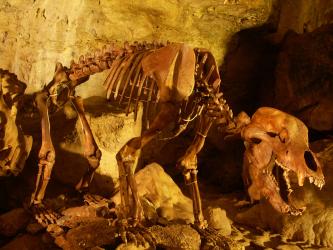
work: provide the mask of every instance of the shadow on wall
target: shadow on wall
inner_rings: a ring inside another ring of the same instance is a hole
[[[332,74],[333,61],[331,57],[333,25],[329,19],[329,13],[333,13],[333,4],[321,2],[299,0],[294,3],[290,1],[280,2],[276,11],[264,26],[240,31],[233,36],[228,45],[228,51],[221,67],[222,89],[229,103],[235,114],[243,110],[250,115],[260,106],[272,106],[294,115],[301,119],[311,130],[310,139],[316,139],[325,138],[325,135],[332,135],[333,127]],[[295,4],[302,7],[297,11],[288,10],[287,6]],[[311,29],[309,29],[309,23],[311,23]],[[289,31],[287,28],[289,23]],[[327,5],[327,8],[322,7]],[[304,26],[304,29],[299,28]]]
[[[272,102],[274,95],[274,90],[275,79],[274,74],[278,52],[278,46],[273,44],[267,37],[275,30],[268,24],[260,27],[244,30],[237,33],[233,36],[228,45],[228,50],[221,68],[221,77],[222,83],[221,87],[224,94],[235,114],[243,110],[249,114],[253,114],[258,107],[264,105],[275,106]]]

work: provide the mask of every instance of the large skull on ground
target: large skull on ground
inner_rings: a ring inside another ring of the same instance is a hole
[[[288,213],[296,215],[302,212],[304,208],[295,208],[291,203],[290,195],[293,191],[292,186],[296,183],[302,187],[306,178],[311,182],[321,189],[325,182],[321,166],[314,153],[310,150],[308,142],[308,132],[307,128],[302,121],[288,114],[273,108],[264,107],[257,110],[251,119],[250,123],[245,126],[242,130],[242,136],[245,142],[246,150],[244,156],[244,164],[243,179],[248,188],[249,195],[252,200],[258,200],[261,198],[266,198],[276,210],[282,213]]]
[[[0,69],[0,176],[17,175],[22,171],[25,161],[29,154],[32,144],[32,137],[23,135],[21,128],[16,124],[17,111],[17,107],[26,87],[24,83],[20,82],[15,75],[4,70]]]

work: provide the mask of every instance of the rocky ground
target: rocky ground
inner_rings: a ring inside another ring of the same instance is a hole
[[[45,206],[60,215],[55,222],[45,228],[33,218],[30,211],[23,208],[15,208],[1,215],[0,220],[1,249],[70,249],[125,249],[149,249],[154,245],[162,249],[213,249],[212,245],[219,243],[220,249],[331,249],[332,244],[331,213],[332,208],[330,199],[331,195],[330,180],[332,166],[332,141],[326,141],[316,144],[321,147],[320,158],[324,161],[328,184],[322,192],[312,189],[310,185],[305,187],[307,209],[304,215],[295,218],[278,216],[266,203],[261,203],[250,208],[242,192],[222,195],[203,186],[204,207],[205,215],[210,227],[215,230],[213,239],[187,224],[192,222],[192,201],[184,195],[180,189],[162,167],[155,163],[148,165],[136,174],[141,200],[147,220],[145,228],[130,228],[126,236],[130,244],[126,245],[122,243],[122,233],[121,226],[115,219],[117,214],[114,205],[119,203],[117,194],[112,197],[111,201],[95,194],[82,196],[67,192],[45,200]],[[134,243],[141,244],[138,248]],[[221,236],[216,237],[218,231]],[[321,248],[317,245],[327,246]]]

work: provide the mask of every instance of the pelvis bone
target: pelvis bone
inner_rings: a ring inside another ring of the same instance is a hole
[[[23,135],[21,128],[17,124],[16,118],[17,116],[17,108],[26,87],[26,85],[18,80],[15,75],[4,70],[0,69],[0,176],[17,175],[22,171],[25,161],[29,154],[32,144],[32,137]]]
[[[305,208],[297,208],[291,204],[290,194],[293,192],[293,186],[295,182],[302,187],[306,179],[321,189],[325,183],[322,168],[315,154],[310,150],[308,140],[308,130],[302,121],[288,114],[273,108],[264,107],[258,109],[254,114],[251,119],[244,119],[244,113],[242,119],[248,122],[242,129],[241,133],[246,149],[244,156],[243,175],[244,183],[248,188],[248,192],[251,200],[258,200],[265,197],[275,209],[282,213],[287,213],[295,215],[301,214]]]

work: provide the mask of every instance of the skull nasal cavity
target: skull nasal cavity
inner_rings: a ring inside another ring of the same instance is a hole
[[[305,151],[304,156],[305,161],[308,167],[309,168],[313,171],[317,171],[317,165],[311,152],[307,151]]]

